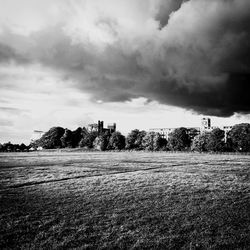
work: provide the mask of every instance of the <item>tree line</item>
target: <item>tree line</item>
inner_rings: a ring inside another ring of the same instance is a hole
[[[135,129],[130,132],[126,137],[119,132],[110,133],[109,131],[99,134],[95,131],[91,132],[84,128],[80,127],[73,131],[59,127],[54,127],[49,130],[39,139],[33,142],[28,147],[24,144],[19,145],[10,143],[0,144],[0,151],[28,151],[31,147],[36,148],[40,147],[45,149],[66,148],[80,148],[100,150],[102,151],[109,150],[137,150],[160,151],[166,151],[170,150],[175,151],[187,151],[210,152],[250,152],[250,124],[246,123],[235,125],[225,136],[225,131],[218,128],[213,129],[211,132],[200,132],[194,129],[188,129],[183,127],[177,128],[168,136],[168,140],[158,133]]]

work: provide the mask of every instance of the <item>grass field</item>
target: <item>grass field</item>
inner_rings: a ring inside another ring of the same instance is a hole
[[[105,153],[91,152],[34,152],[32,153],[16,153],[0,154],[0,249],[64,249],[68,248],[89,249],[250,249],[250,156],[230,155],[186,154],[130,152],[109,152]]]

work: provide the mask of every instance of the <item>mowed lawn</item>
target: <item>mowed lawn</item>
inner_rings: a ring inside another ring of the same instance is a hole
[[[250,156],[238,155],[217,155],[185,153],[105,152],[58,152],[9,153],[0,153],[0,249],[65,249],[69,248],[84,249],[250,249]]]

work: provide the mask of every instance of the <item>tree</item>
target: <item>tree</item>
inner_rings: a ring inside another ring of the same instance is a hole
[[[74,131],[72,133],[72,147],[78,147],[81,140],[88,132],[87,132],[86,128],[83,128],[79,127]]]
[[[109,144],[110,134],[108,133],[104,133],[95,138],[94,142],[93,143],[94,148],[98,150],[104,151],[107,150],[108,144]]]
[[[167,140],[160,135],[159,133],[155,133],[155,135],[153,141],[153,149],[154,151],[158,151],[161,150],[166,149],[167,144]]]
[[[137,136],[137,139],[135,141],[135,148],[138,150],[142,150],[143,148],[142,143],[144,136],[145,138],[146,132],[147,131],[142,130],[141,132],[140,130]]]
[[[143,137],[142,144],[143,148],[147,150],[153,151],[154,149],[154,142],[155,132],[149,132]]]
[[[94,132],[90,132],[84,135],[83,136],[80,142],[79,141],[79,146],[82,147],[86,147],[90,149],[93,148],[93,143],[97,136],[98,136],[97,132],[93,131]]]
[[[71,130],[67,129],[65,129],[65,131],[63,135],[60,140],[61,140],[62,146],[62,147],[66,147],[71,148],[73,147],[73,134]]]
[[[35,141],[32,145],[37,147],[40,146],[44,148],[50,149],[57,148],[61,148],[62,146],[61,140],[60,140],[64,133],[65,132],[64,128],[60,127],[52,127],[49,131],[44,134],[41,138]]]
[[[143,140],[142,145],[144,149],[152,151],[157,151],[161,150],[165,148],[167,144],[167,140],[163,138],[162,137],[159,133],[153,132],[149,132],[144,136]]]
[[[3,144],[2,147],[2,151],[5,152],[10,152],[14,150],[14,146],[10,141],[8,142]]]
[[[128,134],[128,135],[126,139],[126,149],[134,150],[138,150],[142,149],[142,142],[143,138],[146,134],[146,132],[145,131],[141,131],[137,129],[133,130]]]
[[[216,152],[220,152],[225,150],[225,140],[224,142],[225,136],[225,132],[222,130],[218,128],[214,128],[210,133],[208,137],[207,149],[210,151]]]
[[[27,147],[24,143],[20,143],[22,144],[19,146],[20,151],[27,151],[28,149],[28,145]]]
[[[190,145],[191,141],[189,135],[188,136],[188,131],[186,128],[182,127],[174,130],[169,136],[168,145],[171,150],[176,150],[181,151],[186,149],[191,146]]]
[[[250,152],[250,124],[246,123],[241,123],[243,124],[238,124],[234,126],[228,134],[228,143],[227,143],[231,149],[232,148],[234,151],[241,152]]]
[[[196,151],[201,152],[208,151],[208,148],[207,147],[209,134],[205,132],[205,133],[200,134],[195,136],[192,142],[191,149],[192,151]]]
[[[190,128],[186,131],[188,131],[188,134],[191,141],[194,141],[192,140],[196,137],[195,136],[199,135],[199,130],[198,130],[195,128]]]
[[[18,144],[12,144],[11,142],[7,142],[9,143],[0,144],[0,152],[14,152],[27,151],[29,149],[28,146],[27,147],[24,143]]]
[[[125,136],[124,136],[119,132],[113,132],[111,135],[111,136],[109,140],[108,149],[120,150],[125,148]]]

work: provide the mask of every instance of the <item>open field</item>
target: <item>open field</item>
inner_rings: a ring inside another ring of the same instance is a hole
[[[109,152],[105,153],[85,152],[36,152],[32,153],[16,153],[0,154],[0,249],[63,249],[68,248],[91,249],[231,249],[250,249],[250,156],[232,155],[184,154],[130,152]]]

